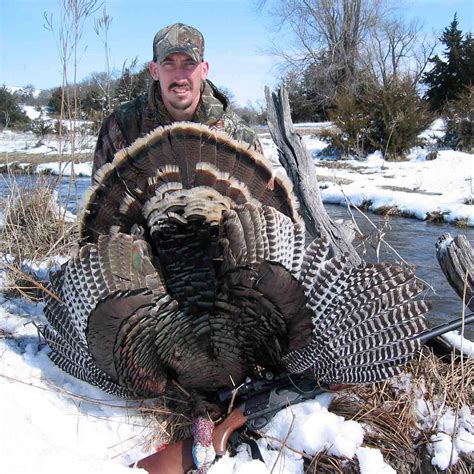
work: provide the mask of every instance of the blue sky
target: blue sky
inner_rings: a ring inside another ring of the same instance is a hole
[[[120,70],[124,61],[138,56],[139,62],[144,63],[150,59],[152,38],[158,29],[178,21],[190,24],[201,30],[206,40],[206,58],[210,64],[210,78],[218,85],[228,87],[240,103],[262,99],[264,85],[274,86],[278,70],[275,66],[275,59],[261,52],[269,45],[272,38],[268,19],[255,10],[253,0],[107,0],[106,5],[108,12],[113,18],[109,33],[111,67]],[[15,86],[34,85],[38,88],[48,88],[61,84],[61,68],[57,49],[52,33],[44,28],[44,12],[53,13],[53,20],[58,24],[58,0],[0,0],[0,84]],[[462,31],[473,30],[473,2],[466,0],[400,0],[396,5],[400,7],[399,13],[407,19],[418,18],[424,23],[426,31],[441,31],[451,20],[457,10]],[[83,78],[91,72],[104,70],[104,46],[93,30],[93,18],[85,26],[81,46],[83,50],[78,69],[78,79]],[[99,17],[100,11],[93,16]]]

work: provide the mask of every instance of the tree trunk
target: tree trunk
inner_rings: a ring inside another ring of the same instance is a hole
[[[282,86],[277,93],[271,93],[267,86],[265,92],[267,104],[268,124],[271,135],[278,149],[279,160],[293,184],[295,193],[300,205],[300,212],[304,220],[307,230],[313,237],[325,235],[329,238],[335,255],[346,254],[352,264],[356,266],[360,264],[361,260],[351,242],[354,236],[353,229],[346,225],[336,225],[328,215],[321,200],[316,172],[316,167],[300,136],[295,131],[291,118],[287,90]]]
[[[436,252],[439,263],[448,281],[462,299],[466,287],[465,305],[472,311],[474,311],[474,254],[473,249],[467,239],[464,235],[459,235],[453,239],[449,233],[445,233],[439,238],[436,244]]]

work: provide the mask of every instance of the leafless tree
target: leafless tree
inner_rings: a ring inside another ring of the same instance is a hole
[[[272,52],[282,59],[283,64],[287,69],[282,82],[289,85],[289,94],[294,116],[298,119],[313,119],[319,116],[332,116],[353,103],[356,109],[351,110],[351,116],[358,117],[354,127],[359,123],[358,108],[363,97],[383,97],[387,100],[383,105],[391,123],[384,125],[384,132],[390,135],[389,142],[394,142],[397,135],[394,131],[406,117],[397,109],[404,92],[413,98],[417,98],[416,88],[434,47],[421,32],[421,24],[414,22],[408,24],[395,16],[396,10],[388,0],[259,0],[258,6],[270,12],[271,22],[276,29]]]
[[[257,5],[269,11],[272,24],[275,28],[275,39],[270,51],[282,58],[285,66],[291,69],[306,70],[311,66],[311,74],[319,89],[331,101],[340,85],[355,84],[362,45],[367,41],[371,33],[381,22],[388,10],[382,0],[261,0]],[[288,34],[293,41],[292,47],[288,47]]]
[[[79,103],[77,77],[77,71],[80,58],[85,50],[81,46],[81,42],[84,26],[87,20],[101,5],[98,0],[59,0],[59,20],[54,19],[52,13],[44,12],[45,28],[51,31],[56,43],[62,68],[62,93],[58,140],[58,150],[61,164],[63,156],[64,134],[63,119],[67,118],[69,122],[68,132],[71,151],[71,173],[66,201],[65,210],[69,200],[72,188],[75,184],[74,165],[76,158],[76,128],[79,110]],[[78,200],[77,187],[75,187],[76,205]],[[60,187],[62,177],[60,174],[59,181]],[[72,69],[72,80],[71,77],[71,67]]]
[[[428,39],[421,31],[421,25],[415,21],[408,24],[399,19],[387,19],[380,24],[378,28],[371,31],[364,48],[365,53],[361,59],[365,70],[370,71],[371,78],[386,88],[394,81],[409,77],[412,81],[413,85],[417,85],[426,67],[436,45],[436,41]]]
[[[140,94],[146,91],[150,77],[147,64],[139,64],[138,56],[129,61],[125,60],[122,66],[121,74],[114,86],[114,98],[120,103],[131,100]]]
[[[67,117],[70,121],[71,137],[71,150],[73,162],[75,155],[75,127],[78,116],[78,103],[77,70],[80,57],[84,50],[80,50],[82,35],[85,22],[101,5],[97,0],[60,0],[59,5],[60,17],[56,23],[52,13],[44,12],[45,28],[51,31],[55,39],[62,67],[62,101],[60,119],[60,138],[59,149],[60,155],[62,152],[62,138],[63,134],[62,125],[62,120]],[[69,72],[72,67],[72,80]],[[68,111],[68,117],[64,116],[66,111]]]
[[[112,77],[110,67],[110,48],[108,44],[108,32],[113,18],[107,13],[105,5],[101,16],[94,21],[94,30],[103,43],[105,51],[105,75],[104,77],[105,81],[98,81],[97,84],[103,91],[104,95],[106,98],[106,112],[110,112],[112,108],[112,102],[111,89]]]

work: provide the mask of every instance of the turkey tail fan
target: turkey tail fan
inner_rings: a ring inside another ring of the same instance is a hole
[[[99,235],[107,234],[111,229],[129,234],[133,226],[147,227],[141,210],[163,184],[180,183],[182,189],[190,189],[199,186],[208,186],[227,196],[237,204],[253,201],[272,206],[295,221],[299,219],[297,212],[297,204],[290,181],[285,177],[273,174],[270,162],[260,155],[222,132],[214,131],[200,124],[182,122],[158,128],[146,136],[137,140],[129,147],[117,153],[113,161],[99,169],[94,178],[94,184],[85,197],[84,215],[81,224],[82,243],[95,242]]]
[[[220,224],[220,242],[228,251],[224,258],[224,266],[227,270],[237,266],[247,267],[264,262],[279,264],[288,271],[297,274],[300,270],[303,255],[304,239],[304,225],[300,222],[294,222],[288,217],[268,206],[259,206],[252,203],[247,203],[223,212]]]
[[[161,378],[151,362],[149,372],[155,381],[152,387],[142,387],[134,384],[128,379],[117,372],[117,355],[121,350],[116,341],[124,330],[123,322],[133,316],[140,317],[144,326],[150,312],[164,293],[164,287],[150,260],[147,244],[128,235],[118,234],[109,236],[101,236],[96,244],[88,244],[81,249],[78,255],[69,260],[62,270],[51,278],[51,289],[58,297],[47,296],[44,313],[50,325],[42,328],[42,334],[52,350],[50,357],[59,367],[77,377],[101,388],[107,392],[121,396],[145,395],[162,391],[158,382]],[[147,365],[141,367],[141,375],[146,379]]]
[[[422,291],[412,272],[398,266],[386,264],[351,267],[344,256],[330,258],[330,242],[324,236],[305,247],[305,231],[288,178],[274,173],[268,160],[223,134],[197,124],[180,122],[154,131],[120,152],[98,171],[88,193],[81,225],[82,248],[50,282],[59,299],[48,297],[44,312],[50,324],[41,331],[52,349],[51,359],[66,371],[115,395],[152,397],[170,389],[170,380],[201,396],[242,381],[260,368],[308,374],[323,383],[372,382],[400,372],[402,364],[411,359],[420,343],[416,336],[425,328],[423,315],[429,310],[426,302],[413,300]]]
[[[423,301],[412,301],[423,289],[412,272],[399,266],[389,264],[367,265],[352,269],[343,257],[331,259],[319,264],[321,256],[327,252],[327,242],[323,239],[310,245],[304,258],[300,277],[303,281],[308,299],[308,306],[312,309],[314,326],[311,344],[301,349],[290,352],[282,359],[290,373],[309,373],[322,383],[356,383],[377,381],[399,373],[403,364],[413,358],[421,343],[416,336],[426,329],[424,317],[431,305]],[[317,262],[314,269],[311,261]]]

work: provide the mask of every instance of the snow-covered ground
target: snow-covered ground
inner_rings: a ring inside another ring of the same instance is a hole
[[[349,168],[329,170],[320,169],[320,183],[327,188],[321,191],[323,202],[345,205],[347,199],[353,204],[360,206],[369,202],[369,211],[385,207],[396,207],[402,214],[411,216],[424,220],[430,215],[441,214],[446,222],[460,222],[474,227],[474,155],[450,150],[441,150],[435,160],[426,160],[426,150],[416,149],[411,152],[409,161],[401,162],[385,162],[380,153],[373,154],[364,162],[348,162]],[[343,180],[344,184],[337,184],[337,180]],[[324,181],[328,178],[332,181]]]
[[[0,153],[5,155],[19,153],[42,155],[58,155],[62,149],[62,154],[69,154],[71,150],[70,140],[66,139],[60,142],[57,137],[53,135],[49,135],[41,139],[31,131],[20,133],[9,130],[0,132]],[[84,133],[78,133],[76,137],[76,153],[92,153],[95,146],[96,138]]]
[[[41,304],[33,304],[21,299],[9,299],[0,293],[0,442],[2,457],[2,474],[16,474],[34,472],[38,474],[73,473],[125,473],[130,471],[126,466],[149,454],[160,444],[155,438],[159,431],[156,424],[139,412],[133,404],[128,404],[66,374],[56,367],[47,357],[48,348],[38,346],[36,324],[45,323]],[[274,473],[303,473],[303,458],[298,451],[311,456],[324,451],[344,459],[358,459],[361,473],[394,473],[379,450],[364,446],[365,427],[361,424],[334,414],[328,408],[334,395],[327,393],[278,413],[264,430],[268,438],[262,438],[258,442],[265,464],[253,459],[247,446],[241,444],[235,457],[226,456],[212,467],[211,474],[251,473],[269,473],[275,465]],[[421,391],[417,405],[420,429],[430,431],[435,429],[429,449],[432,454],[432,463],[442,469],[448,467],[452,451],[452,462],[456,461],[461,453],[474,453],[474,420],[469,406],[462,407],[457,419],[452,409],[445,406],[443,401],[426,401]],[[390,382],[396,386],[407,386],[408,382],[402,378]],[[6,274],[0,271],[0,286],[8,286]],[[44,274],[46,270],[46,262],[38,269]],[[284,439],[286,447],[279,453]]]
[[[0,154],[20,154],[55,155],[59,153],[70,154],[71,150],[71,144],[67,132],[72,129],[72,122],[63,119],[62,124],[64,131],[64,138],[60,141],[58,135],[50,134],[44,137],[40,137],[36,135],[31,131],[20,132],[7,129],[0,131]],[[77,153],[89,153],[93,152],[95,145],[96,137],[90,134],[90,130],[91,122],[78,120],[75,124],[76,131],[75,136],[75,148]],[[57,119],[53,119],[48,116],[46,108],[39,109],[33,106],[22,105],[21,108],[31,120],[41,119],[53,129],[56,127]]]
[[[152,452],[159,442],[152,437],[157,435],[157,427],[132,404],[127,404],[65,374],[51,363],[47,356],[48,348],[38,346],[37,325],[45,322],[41,305],[6,297],[0,289],[0,433],[1,471],[7,474],[34,473],[125,473],[131,470],[126,466]],[[419,218],[425,218],[425,212],[447,212],[447,220],[463,219],[474,226],[474,206],[465,204],[473,195],[474,156],[449,150],[441,151],[437,159],[427,162],[425,150],[413,150],[409,162],[387,163],[376,153],[365,162],[345,161],[342,168],[327,168],[317,161],[324,201],[343,203],[346,197],[357,205],[370,200],[374,208],[384,205],[394,206]],[[265,463],[252,459],[246,445],[239,446],[236,457],[226,456],[211,468],[211,474],[236,473],[303,473],[303,458],[297,451],[313,455],[325,451],[342,458],[358,459],[361,473],[391,473],[395,472],[384,460],[381,451],[364,445],[365,426],[352,420],[347,420],[330,412],[328,408],[333,395],[323,394],[312,400],[279,412],[265,430],[267,438],[262,438],[259,443]],[[443,470],[455,462],[461,453],[474,453],[474,420],[469,406],[461,407],[457,415],[443,401],[425,400],[425,394],[420,391],[417,405],[419,430],[434,431],[429,448],[432,464]],[[32,134],[21,134],[5,131],[0,133],[0,152],[41,152],[32,145],[39,140]],[[305,135],[303,140],[314,157],[326,146],[321,140]],[[277,164],[277,150],[269,138],[262,136],[266,156]],[[75,174],[91,175],[91,164],[87,163],[75,167]],[[9,286],[6,273],[0,270],[0,288]],[[57,163],[39,167],[59,174]],[[473,344],[463,340],[464,351],[474,353]],[[452,333],[451,340],[459,344],[459,337]],[[286,441],[286,446],[280,453],[281,443],[275,440]],[[314,124],[304,124],[305,128],[316,128]],[[430,137],[440,131],[425,132]],[[94,143],[92,136],[89,143],[91,151]],[[46,263],[39,268],[44,272]]]
[[[474,226],[474,155],[452,150],[440,150],[434,160],[427,159],[435,139],[441,137],[443,133],[442,121],[437,120],[421,135],[431,146],[427,148],[413,148],[410,152],[407,161],[389,162],[383,159],[382,153],[378,152],[371,155],[364,161],[355,160],[337,161],[331,159],[325,160],[320,153],[328,145],[320,139],[306,135],[302,137],[307,148],[315,160],[323,202],[346,206],[348,202],[358,206],[368,207],[369,212],[388,207],[396,207],[401,214],[424,220],[431,216],[443,216],[444,221],[452,223],[460,222],[464,225]],[[278,151],[268,134],[261,139],[266,155],[274,163],[278,165]]]

